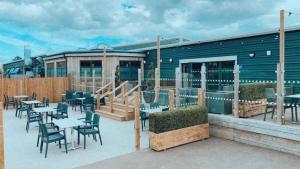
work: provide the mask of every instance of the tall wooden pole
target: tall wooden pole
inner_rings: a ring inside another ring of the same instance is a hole
[[[140,93],[136,92],[134,92],[135,100],[135,145],[136,151],[139,151],[140,149]]]
[[[155,70],[155,97],[154,102],[158,102],[159,98],[160,86],[160,59],[161,61],[160,54],[160,36],[157,36],[157,68]]]
[[[283,104],[284,102],[284,94],[285,96],[284,89],[284,83],[285,77],[284,79],[285,65],[285,27],[284,23],[285,15],[285,11],[281,9],[280,14],[280,52],[280,56],[279,61],[280,61],[279,65],[280,69],[277,73],[279,73],[279,78],[277,82],[280,83],[280,87],[281,88],[277,89],[277,98],[278,96],[277,102],[278,100],[277,109],[277,121],[279,124],[283,124],[282,117],[284,110]]]
[[[239,69],[239,65],[234,65],[234,93],[233,108],[233,115],[238,118],[239,116],[239,72],[240,74]]]
[[[104,47],[103,54],[103,62],[102,66],[103,64],[102,79],[102,86],[106,85],[107,81],[106,83],[107,69],[107,62],[106,51],[106,47]]]

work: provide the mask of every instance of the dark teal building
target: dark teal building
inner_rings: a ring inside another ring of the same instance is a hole
[[[229,80],[229,81],[233,79],[233,74],[232,72],[234,64],[238,64],[240,67],[240,79],[245,82],[266,81],[276,82],[276,66],[279,61],[279,31],[272,31],[268,32],[218,39],[203,41],[191,41],[185,42],[179,45],[167,45],[161,47],[161,78],[166,78],[175,79],[175,68],[180,66],[182,73],[189,73],[191,78],[200,78],[200,68],[203,63],[205,63],[207,71],[207,80],[215,80],[211,87],[212,88],[217,88],[221,85],[219,81]],[[299,90],[300,70],[300,28],[286,29],[285,75],[286,85],[293,85],[295,89]],[[149,70],[147,65],[152,62],[156,66],[157,51],[156,48],[150,48],[145,51],[146,57],[145,76]]]

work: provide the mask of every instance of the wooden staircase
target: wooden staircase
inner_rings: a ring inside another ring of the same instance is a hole
[[[95,112],[101,115],[101,116],[120,121],[126,121],[133,120],[134,118],[135,107],[133,105],[134,98],[132,95],[135,90],[140,90],[140,86],[139,84],[129,91],[127,93],[127,87],[128,81],[125,81],[119,86],[113,90],[112,91],[108,90],[107,92],[102,92],[105,93],[101,95],[99,90],[98,92],[97,90],[97,101],[99,103],[98,100],[99,100],[105,97],[109,98],[109,102],[108,102],[104,105],[99,106],[101,105],[98,104],[97,108]],[[120,94],[114,97],[115,93],[117,90],[121,90]]]
[[[128,108],[126,111],[126,105],[118,103],[113,103],[113,108],[114,106],[112,113],[110,110],[110,105],[105,105],[100,107],[100,109],[97,109],[96,112],[97,113],[104,117],[105,117],[116,120],[121,121],[126,121],[133,120],[134,118],[134,107],[132,106],[128,106]]]

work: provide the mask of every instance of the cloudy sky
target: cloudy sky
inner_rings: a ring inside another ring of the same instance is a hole
[[[23,51],[24,45],[29,45],[32,49],[32,55],[36,55],[58,51],[67,50],[76,50],[79,48],[92,48],[98,46],[131,43],[141,41],[155,40],[155,38],[158,34],[165,38],[172,37],[184,37],[193,40],[202,40],[234,35],[272,30],[278,27],[279,10],[283,8],[287,11],[291,11],[296,14],[286,18],[286,26],[295,26],[300,25],[300,0],[189,0],[162,0],[158,1],[150,0],[39,0],[0,0],[0,62],[4,62],[11,59],[16,56],[23,56]]]

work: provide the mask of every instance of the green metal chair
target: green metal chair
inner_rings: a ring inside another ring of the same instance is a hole
[[[28,134],[28,132],[30,123],[39,122],[41,119],[42,121],[42,119],[41,115],[30,110],[30,108],[27,108],[27,117],[26,130]]]
[[[45,124],[40,123],[39,125],[41,129],[42,133],[40,149],[40,153],[42,153],[43,147],[44,142],[46,144],[45,157],[46,158],[47,158],[48,146],[49,143],[57,142],[58,140],[59,144],[59,148],[61,148],[61,140],[64,140],[65,149],[66,153],[68,153],[67,146],[67,142],[66,137],[65,130],[60,130],[59,132],[52,134],[49,133],[47,128]]]
[[[150,119],[149,118],[149,117],[146,112],[143,111],[146,109],[146,108],[144,104],[141,104],[140,107],[140,117],[142,129],[143,132],[143,130],[146,125],[146,120]]]
[[[87,97],[84,102],[83,105],[82,104],[84,110],[87,111],[88,111],[89,108],[92,112],[93,111],[95,110],[94,106],[95,108],[94,99],[93,97]]]
[[[22,113],[25,112],[27,112],[27,110],[29,107],[25,104],[24,104],[19,100],[20,101],[16,101],[16,111],[15,116],[21,118],[22,117]]]
[[[100,116],[98,114],[94,114],[92,124],[90,125],[91,124],[87,124],[84,126],[79,126],[77,130],[78,130],[78,144],[80,144],[80,135],[81,133],[84,137],[84,149],[86,149],[86,135],[93,135],[93,139],[96,141],[97,141],[96,136],[98,134],[100,142],[101,146],[102,145],[102,141],[101,137],[99,124],[100,120]]]
[[[92,122],[92,120],[94,113],[90,111],[86,111],[85,113],[85,117],[83,118],[79,118],[79,120],[84,120],[82,121],[86,124],[91,124]]]
[[[41,118],[42,119],[38,122],[39,124],[39,129],[37,143],[37,148],[39,145],[40,139],[42,136],[42,130],[40,124],[45,124],[46,127],[49,135],[55,134],[59,133],[59,127],[57,126],[53,123],[43,123],[43,119]]]
[[[61,119],[68,118],[68,105],[63,103],[61,104],[59,109],[57,109],[56,113],[54,113],[52,112],[51,117],[51,121],[52,123],[53,119],[58,119],[56,120]]]
[[[274,115],[276,104],[275,106],[276,98],[275,92],[273,88],[266,88],[264,93],[267,100],[267,102],[264,114],[264,121],[266,120],[266,116],[268,113],[272,113],[271,119],[272,117],[272,120]],[[267,111],[270,109],[271,107],[271,111]]]

